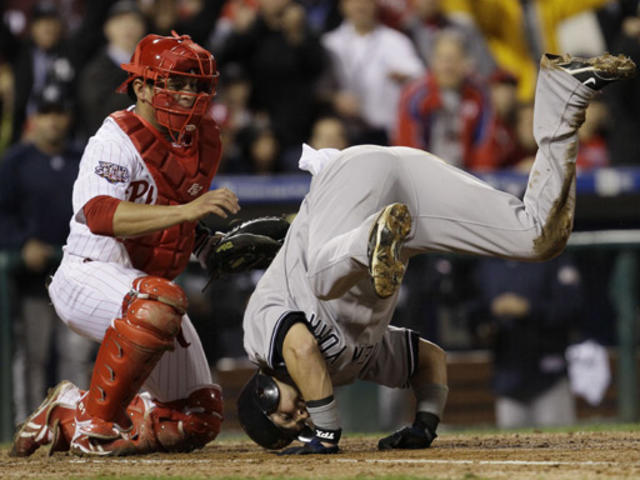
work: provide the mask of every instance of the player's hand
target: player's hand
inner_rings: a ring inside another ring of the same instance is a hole
[[[337,444],[323,443],[318,437],[314,437],[302,446],[288,448],[278,453],[278,455],[296,455],[319,454],[332,454],[340,452]]]
[[[420,428],[414,425],[405,427],[397,431],[391,435],[384,438],[379,441],[378,446],[378,450],[401,449],[419,449],[428,448],[437,435],[429,430]]]
[[[360,116],[361,108],[358,98],[352,93],[345,91],[340,91],[333,98],[333,105],[336,111],[341,115],[348,118],[356,118]]]
[[[494,299],[491,304],[491,310],[493,315],[500,317],[510,316],[511,317],[523,317],[529,314],[531,308],[527,299],[517,294],[510,292],[506,292],[501,294]]]
[[[186,221],[196,221],[210,214],[214,214],[223,218],[227,218],[228,214],[236,214],[240,209],[237,196],[232,191],[225,187],[218,189],[209,191],[198,198],[182,206],[184,210]]]
[[[24,245],[21,252],[23,261],[28,269],[35,272],[43,272],[54,253],[54,248],[50,245],[35,239],[29,239]]]

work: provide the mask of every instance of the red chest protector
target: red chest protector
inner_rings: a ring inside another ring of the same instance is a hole
[[[221,155],[221,146],[218,128],[214,120],[208,117],[203,118],[194,141],[194,147],[182,150],[171,146],[158,131],[132,112],[124,110],[110,115],[130,138],[144,161],[155,182],[157,190],[157,205],[175,205],[188,203],[208,191],[219,164]],[[154,233],[123,240],[134,267],[151,275],[164,277],[171,280],[181,273],[187,266],[194,242],[195,222],[186,222]]]

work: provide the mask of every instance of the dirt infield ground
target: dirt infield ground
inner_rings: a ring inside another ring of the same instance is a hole
[[[28,459],[9,458],[7,447],[0,450],[0,478],[8,479],[145,478],[339,478],[420,478],[473,480],[480,479],[599,479],[640,479],[640,431],[601,432],[478,434],[442,434],[430,450],[377,452],[375,437],[346,438],[341,443],[343,450],[341,454],[326,456],[280,457],[263,451],[247,441],[226,440],[212,443],[203,450],[187,454],[160,454],[122,458],[81,458],[59,453],[49,458],[40,452]]]

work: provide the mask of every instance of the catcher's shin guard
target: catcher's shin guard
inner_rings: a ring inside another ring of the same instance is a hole
[[[166,350],[173,350],[176,337],[180,332],[181,319],[187,306],[186,296],[179,286],[163,278],[147,276],[136,279],[133,283],[133,288],[123,303],[123,318],[118,318],[107,330],[97,356],[89,390],[86,396],[78,405],[76,416],[76,431],[70,447],[76,453],[95,454],[107,454],[102,449],[94,450],[86,437],[100,441],[112,441],[120,437],[123,432],[130,432],[132,425],[126,414],[125,410]]]

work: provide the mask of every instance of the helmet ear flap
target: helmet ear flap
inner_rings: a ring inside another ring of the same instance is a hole
[[[242,389],[237,401],[238,418],[243,429],[251,439],[265,448],[272,449],[279,449],[288,445],[297,437],[297,433],[285,430],[275,425],[268,416],[276,411],[279,403],[280,393],[279,389],[273,378],[257,371]]]
[[[277,410],[280,398],[280,391],[276,383],[271,377],[258,373],[256,377],[256,390],[258,403],[262,410],[267,414],[270,414]]]

